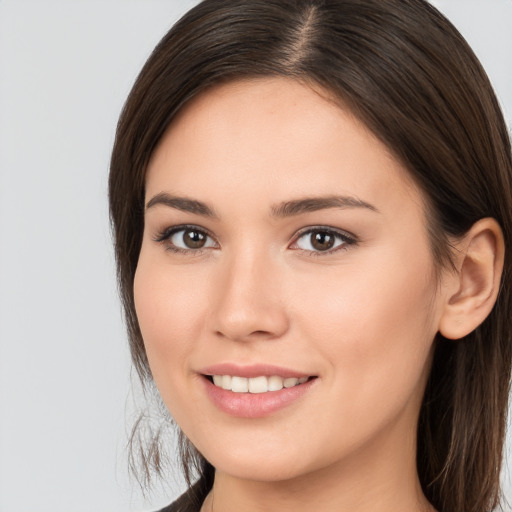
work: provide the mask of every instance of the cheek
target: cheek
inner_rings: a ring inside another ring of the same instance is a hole
[[[171,388],[176,376],[186,371],[185,364],[192,349],[194,340],[198,340],[201,326],[199,320],[203,314],[204,293],[200,293],[200,288],[196,283],[201,281],[199,276],[190,276],[179,270],[171,272],[165,263],[142,252],[139,261],[134,282],[135,308],[152,374],[158,386],[163,394],[165,388]]]
[[[412,395],[421,394],[429,364],[429,358],[434,337],[437,330],[433,312],[434,286],[424,270],[429,268],[429,263],[413,258],[405,265],[394,266],[389,263],[395,258],[382,256],[380,262],[374,261],[372,265],[362,265],[363,272],[353,268],[336,277],[329,276],[311,283],[307,283],[301,288],[315,291],[302,300],[302,311],[296,316],[302,319],[301,329],[310,340],[314,340],[324,359],[329,362],[331,369],[327,374],[338,394],[331,397],[333,403],[325,403],[326,407],[339,408],[339,403],[346,404],[346,413],[349,408],[353,419],[370,411],[375,415],[385,415],[403,406]]]

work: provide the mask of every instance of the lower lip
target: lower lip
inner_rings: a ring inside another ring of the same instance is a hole
[[[205,385],[206,393],[215,406],[223,412],[232,416],[243,418],[259,418],[268,416],[290,405],[298,400],[308,392],[312,387],[317,379],[312,379],[302,384],[289,388],[284,388],[281,390],[262,393],[237,393],[217,387],[208,378],[203,378]]]

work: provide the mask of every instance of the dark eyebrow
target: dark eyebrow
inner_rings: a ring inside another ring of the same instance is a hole
[[[325,197],[316,197],[287,201],[273,206],[271,210],[273,216],[278,217],[287,217],[315,211],[332,208],[339,208],[343,209],[350,208],[364,208],[375,212],[379,212],[376,207],[355,197],[349,196],[327,196]]]
[[[183,197],[173,196],[165,192],[161,192],[152,197],[146,204],[146,210],[157,205],[164,205],[179,210],[207,217],[218,218],[213,209],[203,202]]]

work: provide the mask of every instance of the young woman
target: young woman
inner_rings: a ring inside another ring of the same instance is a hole
[[[497,506],[511,367],[511,307],[512,167],[510,141],[496,98],[481,66],[457,30],[424,0],[205,0],[183,17],[160,42],[140,74],[121,115],[111,165],[110,200],[120,281],[134,363],[144,384],[155,383],[181,434],[182,461],[190,484],[196,469],[198,481],[166,511],[214,511],[487,512]],[[146,454],[146,467],[161,464],[155,443]]]

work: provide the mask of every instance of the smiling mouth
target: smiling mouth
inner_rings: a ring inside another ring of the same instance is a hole
[[[317,377],[289,377],[285,378],[278,376],[260,376],[248,378],[244,377],[228,375],[206,375],[206,378],[216,386],[222,389],[236,393],[251,393],[258,394],[279,391],[285,388],[292,388],[307,382]]]

